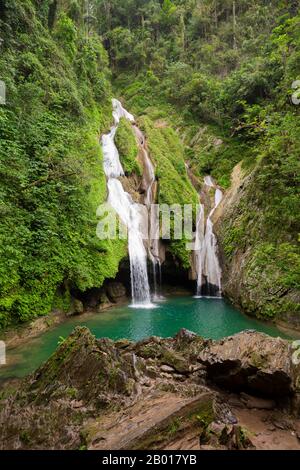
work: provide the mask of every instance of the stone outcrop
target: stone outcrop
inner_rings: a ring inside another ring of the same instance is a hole
[[[84,306],[82,301],[78,299],[73,299],[72,305],[70,310],[69,311],[66,315],[69,316],[74,316],[82,314],[84,311]]]
[[[9,388],[4,389],[0,403],[0,447],[4,449],[76,449],[80,448],[103,449],[195,449],[204,448],[242,449],[253,447],[251,439],[232,410],[231,403],[236,403],[248,410],[255,408],[273,413],[278,398],[291,405],[299,402],[298,389],[298,371],[291,361],[291,350],[289,342],[254,332],[245,332],[221,341],[208,341],[186,330],[182,330],[173,338],[165,339],[154,337],[136,343],[126,340],[95,339],[87,328],[78,327],[67,339],[63,340],[55,353],[35,373],[23,380],[14,392]],[[216,389],[215,385],[229,389],[247,392],[229,401],[221,388]],[[266,394],[274,400],[262,399]],[[261,397],[252,397],[251,392]]]
[[[108,297],[112,302],[116,303],[120,301],[125,298],[126,298],[126,288],[119,282],[111,282],[107,285],[106,292]]]
[[[31,376],[25,383],[25,390],[30,390],[30,395],[37,396],[40,402],[46,401],[54,395],[64,394],[65,390],[69,388],[75,389],[77,398],[101,408],[109,402],[112,395],[118,395],[127,396],[131,395],[135,381],[135,365],[133,353],[122,355],[112,340],[106,338],[97,340],[86,327],[77,327],[72,335],[63,341],[54,355]]]
[[[142,399],[126,412],[120,413],[116,413],[111,416],[103,418],[98,424],[87,425],[84,431],[87,435],[88,448],[95,450],[125,450],[127,449],[136,450],[148,448],[160,448],[163,442],[167,443],[172,437],[172,427],[183,430],[192,424],[190,422],[191,418],[201,414],[214,416],[213,406],[214,400],[214,393],[204,390],[194,397],[185,397],[162,391],[159,393],[153,394],[146,400]]]
[[[292,350],[290,344],[286,341],[280,338],[272,338],[264,334],[253,331],[247,331],[217,342],[210,343],[199,355],[199,360],[206,368],[208,376],[211,380],[220,386],[236,390],[247,390],[269,396],[276,397],[280,397],[290,395],[294,393],[296,389],[296,381],[298,373],[297,367],[292,364]]]

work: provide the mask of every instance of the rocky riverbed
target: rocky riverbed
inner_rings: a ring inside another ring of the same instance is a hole
[[[78,327],[59,347],[49,360],[34,373],[16,385],[8,383],[1,393],[0,430],[1,449],[210,449],[286,449],[300,449],[300,401],[299,366],[293,365],[291,344],[287,341],[252,331],[247,331],[220,341],[206,340],[186,330],[181,330],[174,338],[164,339],[154,337],[135,343],[125,340],[113,341],[106,339],[95,340],[87,328]]]

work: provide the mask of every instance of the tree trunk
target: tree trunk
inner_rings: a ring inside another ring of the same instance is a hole
[[[180,38],[181,54],[181,58],[183,59],[185,55],[185,25],[184,18],[183,14],[181,14],[180,19]]]
[[[237,1],[233,0],[233,48],[236,49],[237,49],[236,31],[237,22],[236,19],[236,2]]]
[[[57,14],[57,0],[53,0],[51,4],[49,5],[48,16],[48,27],[51,31],[52,30],[55,23],[56,18]]]
[[[215,25],[217,29],[218,26],[218,21],[217,6],[217,0],[215,0],[215,4],[214,13]]]
[[[109,32],[111,29],[111,10],[109,1],[105,2],[105,12],[106,14],[107,28]]]

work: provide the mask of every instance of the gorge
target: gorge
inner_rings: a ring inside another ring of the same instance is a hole
[[[300,211],[299,182],[300,126],[297,82],[300,69],[300,1],[230,0],[0,0],[0,449],[152,449],[191,450],[273,448],[299,449],[300,434],[300,393],[298,361],[300,330]],[[114,236],[99,236],[106,211],[117,217]],[[188,224],[178,223],[177,213],[188,219]]]
[[[88,35],[80,19],[83,0],[42,8],[27,0],[25,5],[16,1],[14,17],[5,2],[1,27],[4,38],[1,67],[2,81],[13,84],[18,73],[21,80],[6,93],[10,99],[1,109],[1,153],[3,160],[2,176],[4,212],[0,320],[1,328],[21,323],[56,310],[71,311],[76,300],[82,301],[92,289],[100,289],[109,281],[117,278],[127,252],[125,240],[97,240],[94,232],[96,208],[107,200],[107,184],[113,201],[128,224],[136,223],[128,215],[137,209],[128,198],[149,207],[151,200],[160,204],[198,204],[201,191],[213,193],[212,183],[225,196],[213,214],[212,196],[204,195],[204,222],[199,212],[197,243],[203,245],[194,264],[184,245],[191,240],[171,240],[164,244],[165,254],[157,244],[157,223],[150,223],[148,238],[151,247],[142,245],[138,226],[130,230],[130,246],[136,302],[150,303],[150,292],[140,284],[141,278],[153,285],[153,296],[160,282],[162,270],[166,281],[188,284],[188,278],[197,279],[197,295],[224,295],[245,312],[264,319],[299,327],[299,270],[297,200],[298,107],[288,101],[289,85],[297,78],[297,11],[277,2],[273,8],[258,0],[249,6],[239,6],[235,12],[240,37],[233,50],[230,38],[225,32],[230,26],[231,10],[224,6],[224,15],[217,7],[211,22],[210,0],[201,13],[210,27],[204,34],[198,1],[184,6],[178,1],[161,2],[154,0],[153,8],[157,8],[159,33],[152,20],[152,6],[136,6],[136,12],[145,9],[144,15],[133,14],[131,25],[125,24],[121,6],[110,0],[113,23],[101,14],[102,0],[88,1],[95,20]],[[278,37],[292,44],[290,62],[284,72],[280,67],[282,56]],[[104,158],[95,140],[97,133],[106,134],[111,125],[112,112],[117,124],[103,140]],[[131,125],[133,117],[116,101],[111,109],[112,95],[119,97],[136,119],[135,125]],[[143,40],[139,37],[141,16],[149,20]],[[273,57],[281,73],[271,80],[269,74]],[[122,163],[115,153],[114,132],[119,135]],[[10,34],[12,21],[21,26],[15,40]],[[134,46],[140,42],[149,56],[143,58]],[[266,51],[260,55],[254,41],[266,45]],[[265,120],[264,111],[270,103],[272,119]],[[248,67],[249,62],[260,64],[258,74]],[[145,258],[148,253],[152,266],[146,274]],[[227,60],[227,50],[237,56],[233,62]],[[288,16],[281,26],[285,33],[281,35],[278,20]],[[176,29],[176,24],[184,25],[182,37]],[[54,50],[52,63],[46,50]],[[25,51],[19,62],[17,50]],[[16,220],[19,231],[11,232]],[[189,41],[177,42],[186,34]],[[135,256],[132,244],[139,246]],[[218,243],[218,261],[214,254]],[[14,160],[6,160],[13,152]],[[137,149],[134,134],[140,143]]]

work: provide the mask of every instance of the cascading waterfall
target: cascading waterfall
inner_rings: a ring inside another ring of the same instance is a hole
[[[197,274],[197,295],[201,294],[202,281],[204,264],[204,250],[205,224],[205,214],[204,205],[201,203],[197,219],[195,245],[196,268]]]
[[[207,295],[216,296],[218,297],[221,296],[221,270],[217,254],[217,240],[215,235],[213,231],[213,226],[212,217],[216,209],[220,203],[222,199],[222,192],[218,189],[216,189],[215,194],[215,202],[214,207],[207,218],[205,235],[204,244],[204,251],[206,255],[205,260],[204,268],[204,272],[206,276],[206,281]]]
[[[123,117],[127,119],[132,122],[136,121],[135,120],[133,115],[129,113],[126,109],[124,109],[121,103],[121,102],[116,99],[113,98],[112,100],[113,110],[113,117],[115,122],[115,126],[117,126],[118,125],[121,118]]]
[[[126,227],[128,232],[128,249],[130,262],[131,282],[132,298],[133,306],[143,307],[147,308],[152,306],[151,301],[147,269],[147,255],[143,240],[143,234],[142,230],[143,224],[143,215],[139,205],[134,203],[130,195],[124,191],[122,184],[117,178],[124,175],[124,172],[119,158],[119,154],[114,142],[114,139],[119,122],[122,116],[134,123],[134,117],[124,109],[118,100],[112,99],[113,109],[114,126],[111,128],[110,133],[102,137],[102,144],[104,160],[104,170],[107,178],[108,198],[108,202],[114,209]]]
[[[114,143],[114,139],[117,128],[116,126],[113,126],[109,134],[103,135],[102,140],[102,144],[104,163],[104,171],[108,179],[112,178],[116,178],[124,175],[124,172],[121,163],[120,163],[118,151]]]
[[[216,187],[210,177],[205,177],[205,183],[207,186],[215,188],[215,197],[214,206],[209,214],[205,225],[205,219],[204,206],[201,204],[198,216],[195,241],[196,245],[196,259],[197,281],[197,296],[204,296],[221,297],[222,288],[221,281],[221,270],[217,254],[218,250],[216,237],[213,230],[213,226],[212,217],[215,211],[221,202],[223,197],[221,190]]]

